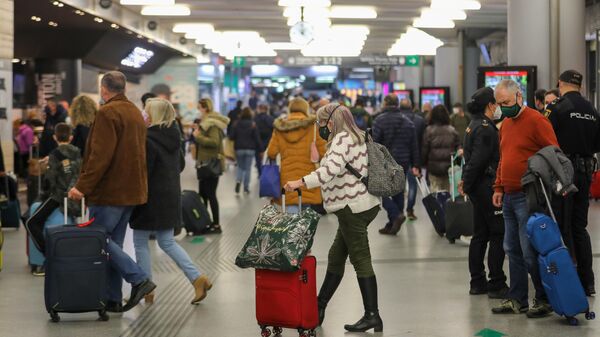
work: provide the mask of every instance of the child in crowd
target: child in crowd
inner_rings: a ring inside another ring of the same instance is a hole
[[[38,249],[43,253],[45,249],[44,238],[44,225],[49,216],[58,208],[62,211],[64,208],[64,199],[67,194],[68,190],[74,186],[80,173],[82,162],[80,151],[76,146],[70,144],[73,138],[72,133],[72,128],[68,125],[64,123],[60,123],[55,126],[54,135],[54,140],[58,143],[58,147],[49,154],[49,166],[45,176],[45,190],[42,196],[44,201],[29,218],[26,223],[26,227]],[[75,215],[80,214],[81,210],[79,203],[73,201],[69,199],[68,204],[68,209],[69,215]]]

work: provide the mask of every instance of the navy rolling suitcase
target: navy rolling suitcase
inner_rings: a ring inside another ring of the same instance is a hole
[[[545,197],[551,218],[544,214],[534,213],[529,219],[527,225],[527,235],[533,247],[539,253],[538,260],[542,283],[549,301],[554,311],[561,316],[565,316],[571,325],[577,325],[578,321],[575,315],[585,312],[585,319],[590,320],[595,318],[595,313],[590,310],[587,298],[568,250],[564,244],[543,182],[540,180],[541,189]]]
[[[435,230],[438,235],[442,237],[444,236],[446,229],[444,215],[444,211],[440,203],[434,195],[430,192],[424,177],[417,179],[417,181],[423,197],[422,201]]]
[[[80,313],[97,311],[102,321],[106,321],[110,318],[106,313],[106,305],[108,297],[108,260],[107,245],[108,241],[105,229],[95,225],[80,227],[82,225],[65,225],[48,228],[46,239],[46,263],[45,286],[44,291],[46,308],[53,322],[60,322],[59,313]],[[64,212],[66,218],[67,211],[66,206]]]

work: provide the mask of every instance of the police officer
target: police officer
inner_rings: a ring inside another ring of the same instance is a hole
[[[496,102],[493,89],[485,87],[476,91],[467,107],[472,116],[472,120],[467,128],[464,143],[464,155],[465,162],[462,179],[460,186],[461,192],[469,196],[473,204],[474,233],[469,247],[470,295],[487,294],[489,298],[502,299],[506,297],[508,290],[506,283],[507,278],[503,270],[505,255],[503,247],[504,225],[501,209],[493,206],[492,200],[495,175],[499,160],[499,144],[498,129],[493,121],[501,119],[501,112]],[[486,276],[484,261],[489,242],[488,258],[489,281]]]
[[[561,96],[547,107],[546,114],[552,124],[560,146],[563,151],[571,160],[575,169],[574,183],[580,192],[566,198],[560,198],[552,203],[565,241],[577,263],[578,274],[588,296],[595,294],[594,275],[592,268],[592,250],[590,237],[586,229],[588,221],[589,193],[592,174],[595,168],[594,153],[599,152],[600,117],[590,102],[583,98],[580,92],[583,79],[583,75],[574,70],[567,70],[559,76],[558,88]]]

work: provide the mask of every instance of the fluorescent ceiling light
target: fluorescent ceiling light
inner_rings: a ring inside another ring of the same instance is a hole
[[[212,24],[206,23],[178,23],[173,26],[172,32],[177,33],[188,33],[193,32],[210,33],[214,32],[214,28]]]
[[[141,14],[145,16],[189,16],[191,13],[189,6],[178,4],[177,5],[165,6],[146,6],[142,8]]]
[[[138,69],[142,67],[148,60],[154,56],[154,52],[140,47],[135,47],[133,51],[131,51],[129,55],[125,58],[121,60],[121,65]]]
[[[294,44],[290,42],[271,42],[273,43],[269,43],[269,45],[272,49],[277,50],[300,50],[301,48],[301,46]]]
[[[277,74],[280,70],[280,66],[276,65],[252,65],[251,67],[251,71],[253,75],[258,76],[268,76]]]
[[[355,36],[353,37],[360,36],[365,36],[369,34],[370,32],[369,27],[364,25],[333,25],[330,27],[330,31],[334,34],[347,34]]]
[[[431,0],[431,8],[436,9],[452,9],[473,10],[477,10],[481,9],[481,4],[479,1],[469,0]]]
[[[420,18],[418,18],[413,21],[413,26],[419,28],[454,28],[455,26],[454,22],[451,20],[443,20],[439,19],[435,20]]]
[[[440,9],[424,8],[421,13],[421,18],[428,20],[465,20],[467,16],[464,10],[458,9],[446,9],[442,10]]]
[[[120,4],[123,5],[164,5],[162,6],[169,5],[173,5],[175,4],[175,0],[120,0]]]
[[[331,6],[331,1],[329,0],[279,0],[278,2],[278,6],[287,7],[327,7]]]
[[[371,6],[343,6],[335,5],[331,7],[329,13],[329,17],[334,18],[362,19],[373,19],[377,17],[377,13],[375,8]]]
[[[435,55],[437,48],[443,45],[443,42],[433,36],[413,27],[409,27],[406,33],[402,34],[400,38],[392,45],[387,54],[388,56],[407,55]]]

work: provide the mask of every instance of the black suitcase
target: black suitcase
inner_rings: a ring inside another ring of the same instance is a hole
[[[197,192],[189,190],[184,190],[182,193],[182,206],[183,224],[188,234],[193,235],[200,235],[212,224],[206,207],[201,200]]]
[[[452,199],[448,200],[445,207],[445,213],[446,237],[452,244],[457,239],[458,239],[462,236],[473,236],[473,205],[468,199],[458,198],[453,201]]]
[[[60,322],[59,313],[80,313],[97,311],[102,321],[108,321],[109,317],[106,312],[106,305],[108,298],[108,288],[109,256],[107,252],[107,235],[104,228],[93,224],[85,227],[81,227],[74,225],[64,225],[47,229],[46,244],[45,286],[44,291],[46,308],[53,322]],[[68,213],[65,208],[64,213]]]
[[[439,236],[443,237],[446,229],[444,216],[444,212],[442,208],[435,195],[431,193],[428,187],[424,177],[422,177],[416,180],[423,196],[422,201],[430,219],[433,225],[434,229]]]
[[[19,229],[21,220],[21,214],[19,202],[17,198],[17,183],[14,178],[7,175],[3,177],[0,189],[0,220],[4,228],[14,228]]]

